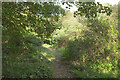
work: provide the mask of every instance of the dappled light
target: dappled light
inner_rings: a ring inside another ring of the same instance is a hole
[[[109,4],[103,5],[98,2],[97,3],[93,2],[58,2],[62,4],[61,5],[57,3],[53,2],[39,2],[41,3],[33,2],[2,2],[2,26],[3,24],[2,31],[2,59],[2,77],[5,78],[120,78],[120,37],[118,23],[118,17],[120,17],[118,14],[118,5],[113,5],[113,6]],[[68,9],[72,8],[72,5],[77,6],[78,10],[74,12],[70,12]],[[67,9],[63,9],[61,6],[66,4],[68,5]]]

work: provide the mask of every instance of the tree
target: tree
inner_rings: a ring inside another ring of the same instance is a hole
[[[59,16],[60,14],[64,14],[64,10],[59,6],[54,4],[55,3],[46,3],[48,2],[42,3],[27,3],[21,2],[23,3],[5,3],[1,4],[3,5],[3,26],[5,27],[9,25],[10,25],[12,26],[8,28],[14,27],[11,25],[13,24],[15,25],[14,29],[17,26],[19,26],[25,29],[26,30],[28,29],[30,31],[34,31],[41,37],[43,37],[43,35],[47,37],[54,31],[57,27],[56,25],[55,27],[56,21],[58,21]],[[7,21],[7,25],[6,23]]]
[[[20,51],[22,48],[20,46],[23,46],[25,43],[25,38],[26,38],[24,33],[29,32],[35,32],[39,37],[44,38],[48,38],[53,31],[58,28],[56,25],[57,22],[59,18],[59,16],[64,14],[64,10],[59,6],[54,4],[55,3],[46,3],[48,2],[40,3],[35,3],[31,2],[27,3],[23,2],[3,2],[2,5],[2,14],[3,36],[3,52],[6,51],[11,52],[12,50],[15,51],[14,49],[18,48],[20,47]]]
[[[63,6],[65,3],[69,6],[65,8],[69,8],[69,10],[71,6],[72,8],[72,4],[73,4],[78,7],[78,10],[74,12],[74,17],[78,16],[76,15],[84,16],[88,18],[93,18],[97,17],[97,14],[100,13],[107,13],[105,14],[110,15],[112,11],[109,7],[105,6],[104,6],[98,2],[96,4],[94,1],[94,0],[92,1],[94,2],[63,2]]]
[[[7,46],[7,44],[9,48],[11,44],[13,47],[13,44],[15,49],[17,45],[18,46],[24,45],[25,39],[23,38],[26,38],[24,34],[26,32],[34,32],[40,37],[43,39],[50,37],[51,33],[58,28],[60,28],[60,27],[56,25],[58,20],[59,20],[59,16],[64,15],[65,13],[65,11],[58,5],[52,2],[43,2],[45,3],[39,2],[41,3],[33,2],[26,3],[24,2],[3,2],[2,5],[2,16],[3,34],[3,47]],[[77,6],[78,7],[78,11],[74,12],[74,16],[78,15],[82,15],[85,14],[85,16],[89,18],[90,17],[95,17],[99,9],[100,13],[102,9],[102,12],[106,12],[109,15],[111,11],[108,7],[103,7],[101,4],[97,3],[97,5],[93,2],[88,2],[90,3],[84,2],[75,2],[77,3],[71,2],[64,2],[67,3],[70,7],[69,3],[71,4],[71,3]]]

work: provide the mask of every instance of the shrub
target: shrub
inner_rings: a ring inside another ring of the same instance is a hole
[[[118,77],[116,75],[118,70],[118,66],[117,68],[119,58],[120,56],[119,54],[120,52],[118,49],[119,44],[118,43],[118,32],[113,26],[109,24],[108,20],[103,20],[103,18],[99,18],[101,19],[96,19],[93,21],[88,25],[89,29],[90,30],[84,30],[80,33],[79,37],[76,37],[72,40],[68,41],[67,45],[66,45],[64,54],[63,55],[64,59],[71,60],[72,62],[74,61],[79,65],[83,65],[85,64],[87,68],[93,69],[93,70],[101,73],[105,73],[112,72],[115,73],[114,77]],[[91,66],[92,66],[92,68],[88,67]],[[91,65],[95,64],[94,65],[94,66]],[[111,75],[113,73],[109,74]]]

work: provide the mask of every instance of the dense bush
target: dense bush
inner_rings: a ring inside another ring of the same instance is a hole
[[[78,25],[72,26],[63,27],[59,30],[56,30],[53,34],[53,39],[55,42],[55,43],[58,47],[62,47],[62,48],[66,46],[67,42],[70,40],[72,40],[76,37],[80,35],[79,32],[80,32],[86,28],[81,26],[83,25],[79,24],[76,24]]]
[[[31,2],[27,3],[23,2],[3,2],[2,5],[2,47],[2,51],[3,55],[2,59],[3,67],[3,77],[8,78],[20,78],[33,77],[31,78],[40,77],[38,78],[47,77],[51,77],[50,70],[46,62],[43,62],[44,61],[47,60],[45,56],[44,58],[43,55],[41,54],[45,52],[41,52],[41,47],[40,47],[43,42],[43,39],[45,39],[49,38],[53,31],[57,29],[59,27],[55,25],[57,24],[60,14],[61,16],[64,14],[64,10],[58,5],[56,5],[53,3],[49,3],[45,2],[43,3]],[[42,62],[42,59],[40,58],[43,58],[43,60]]]
[[[103,18],[98,19],[96,18],[99,12],[100,13],[105,13],[110,16],[112,10],[108,7],[104,6],[98,2],[96,3],[92,2],[88,3],[84,2],[83,3],[63,2],[62,5],[66,4],[69,6],[66,8],[70,8],[72,3],[78,7],[78,10],[74,12],[74,14],[68,11],[67,16],[63,18],[64,13],[65,15],[65,10],[61,8],[61,4],[57,3],[49,2],[40,3],[34,2],[27,3],[21,2],[3,2],[2,5],[2,26],[3,24],[2,30],[3,34],[2,38],[3,68],[3,74],[2,76],[6,78],[28,78],[26,77],[33,78],[48,78],[52,77],[52,69],[50,63],[54,58],[55,56],[51,54],[48,53],[52,53],[42,45],[42,43],[53,44],[54,42],[55,46],[60,47],[64,49],[63,54],[63,59],[70,61],[76,68],[73,72],[77,74],[78,76],[83,77],[105,77],[110,75],[108,74],[101,74],[104,73],[111,73],[112,77],[118,77],[119,75],[119,67],[117,66],[120,66],[119,59],[120,55],[119,54],[120,50],[118,48],[119,45],[117,35],[118,37],[118,31],[107,21],[109,20],[103,20]],[[79,21],[78,23],[75,17],[77,16],[84,16],[80,18],[79,17]],[[81,18],[85,18],[81,24],[79,23]],[[97,73],[98,75],[93,76],[94,73]],[[59,20],[62,16],[63,19]],[[93,16],[95,19],[92,20]],[[83,72],[85,74],[80,74]],[[88,21],[90,22],[85,22]],[[83,26],[86,25],[88,26]],[[53,34],[52,36],[50,35]]]
[[[52,56],[51,53],[53,53],[49,51],[41,47],[40,47],[42,43],[41,39],[30,33],[26,33],[24,34],[25,36],[24,41],[25,43],[24,44],[20,46],[21,45],[13,47],[13,46],[12,44],[10,49],[7,48],[8,46],[5,47],[5,43],[4,45],[4,49],[6,49],[6,50],[3,50],[2,61],[3,65],[1,66],[3,67],[2,72],[3,72],[2,75],[3,78],[49,78],[53,77],[52,71],[52,67],[50,66],[51,62],[52,61],[48,59],[54,58],[53,54]],[[43,54],[47,54],[46,56]],[[6,37],[5,34],[4,37]],[[5,51],[7,50],[8,50],[9,51]],[[48,54],[49,52],[50,54]]]
[[[100,73],[104,73],[113,72],[113,76],[111,77],[119,77],[114,75],[117,75],[119,70],[119,66],[118,68],[119,63],[120,51],[118,48],[119,44],[118,43],[118,32],[113,26],[109,24],[109,20],[105,20],[101,17],[100,19],[97,19],[90,21],[89,25],[88,23],[89,30],[82,30],[79,36],[69,41],[68,42],[65,48],[65,50],[63,54],[63,59],[65,59],[69,60],[75,65],[85,65],[84,68],[86,69],[85,67],[92,69]],[[101,77],[106,77],[104,76],[98,76]],[[83,77],[85,77],[86,76],[81,76]],[[78,75],[80,76],[82,75]],[[90,67],[87,67],[88,66]]]

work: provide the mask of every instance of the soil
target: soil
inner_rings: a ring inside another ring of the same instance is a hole
[[[69,67],[68,66],[68,65],[65,64],[64,61],[61,60],[61,53],[57,52],[57,51],[51,48],[47,48],[50,50],[54,51],[56,54],[56,58],[54,62],[54,72],[55,78],[73,78],[72,72],[71,74]]]

